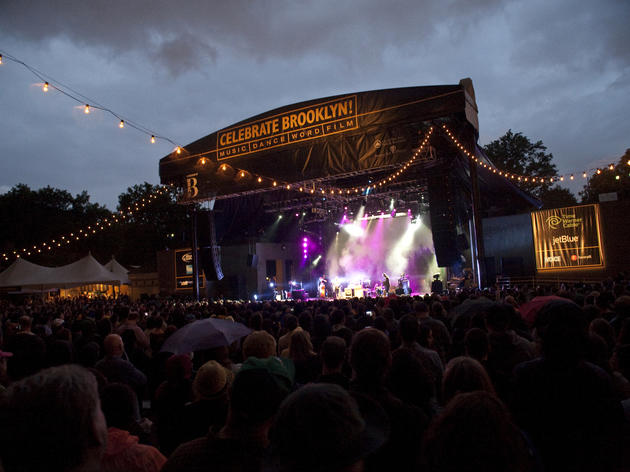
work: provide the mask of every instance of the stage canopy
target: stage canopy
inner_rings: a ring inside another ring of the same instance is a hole
[[[85,257],[68,265],[57,267],[48,267],[35,264],[20,257],[4,271],[0,273],[0,287],[20,289],[28,288],[40,290],[54,288],[68,288],[92,284],[120,285],[128,282],[128,279],[107,269],[96,260],[90,253]]]
[[[275,217],[283,212],[295,217],[299,227],[309,229],[309,225],[341,220],[344,215],[361,211],[370,214],[388,209],[391,205],[417,216],[429,213],[434,242],[446,248],[453,248],[458,235],[470,239],[469,223],[474,213],[477,225],[482,217],[530,210],[540,205],[508,180],[472,162],[466,151],[481,163],[492,164],[477,145],[479,130],[474,88],[470,79],[463,79],[458,84],[399,88],[352,93],[312,100],[278,108],[242,121],[175,150],[159,161],[161,183],[171,185],[177,190],[179,203],[215,202],[212,214],[216,214],[216,244],[228,244],[239,238],[259,238]],[[436,246],[439,266],[449,265],[460,258],[455,250],[444,251]],[[281,231],[274,229],[273,235],[281,241]]]

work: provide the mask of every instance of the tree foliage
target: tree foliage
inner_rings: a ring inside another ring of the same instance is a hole
[[[177,204],[172,193],[166,192],[158,195],[158,187],[145,182],[127,189],[119,198],[118,211],[129,207],[135,210],[133,216],[125,218],[125,223],[113,223],[104,230],[50,251],[31,251],[31,255],[21,254],[31,261],[46,265],[60,265],[70,263],[90,252],[103,264],[113,255],[124,265],[141,267],[145,270],[155,270],[157,250],[181,245],[188,228],[187,208]],[[24,184],[17,184],[5,194],[0,195],[0,249],[3,254],[24,248],[31,248],[88,227],[107,218],[111,222],[112,213],[106,208],[90,201],[90,197],[86,191],[73,196],[67,191],[54,188],[49,186],[35,191]],[[157,195],[156,199],[149,200],[149,195]]]
[[[557,168],[553,162],[553,155],[547,152],[547,148],[540,139],[534,143],[520,132],[514,133],[510,128],[504,135],[483,147],[484,151],[496,167],[506,172],[524,176],[539,177],[549,177],[557,175]],[[576,203],[576,199],[570,191],[564,188],[556,186],[549,182],[544,183],[518,182],[521,188],[543,202],[544,208],[552,208],[558,205],[571,205]]]
[[[612,171],[607,167],[603,169],[600,174],[595,174],[590,177],[580,194],[583,203],[597,203],[599,200],[599,194],[606,193],[616,192],[619,199],[626,199],[630,197],[630,163],[630,149],[627,149]]]

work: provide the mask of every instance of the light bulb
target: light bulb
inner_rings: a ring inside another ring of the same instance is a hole
[[[84,108],[84,112],[85,114],[89,114],[90,112],[90,108],[89,104],[86,104]]]
[[[154,135],[152,135],[150,140],[152,144],[155,143],[156,140]]]
[[[0,55],[0,65],[3,63],[2,60],[3,57],[1,53]]]
[[[47,82],[45,82],[43,86],[43,91],[46,92],[49,90],[49,83]]]
[[[177,154],[181,154],[181,147],[179,146],[177,146],[176,149]]]
[[[124,128],[124,120],[120,120],[119,127],[120,128],[122,128],[120,129]]]

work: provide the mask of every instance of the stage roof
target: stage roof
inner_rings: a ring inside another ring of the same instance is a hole
[[[471,79],[463,79],[460,84],[401,88],[352,93],[307,101],[275,109],[242,121],[198,140],[160,159],[160,175],[162,184],[173,184],[182,190],[181,201],[194,201],[235,197],[254,192],[274,191],[289,184],[297,188],[326,188],[332,185],[368,185],[370,175],[390,171],[404,164],[418,148],[435,120],[450,119],[467,123],[475,141],[478,129],[476,104]]]

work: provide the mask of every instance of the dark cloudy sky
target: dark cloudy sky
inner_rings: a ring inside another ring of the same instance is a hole
[[[568,173],[616,162],[630,144],[628,115],[630,95],[630,0],[518,0],[514,1],[476,0],[407,1],[279,0],[182,1],[162,0],[2,0],[0,11],[0,51],[12,55],[122,115],[184,145],[237,121],[279,106],[334,94],[395,87],[457,83],[463,77],[473,78],[479,110],[481,145],[486,144],[511,129],[546,144],[561,172]],[[158,160],[173,148],[169,143],[148,144],[147,137],[129,128],[119,130],[116,119],[101,111],[85,116],[75,103],[58,93],[43,94],[33,74],[6,59],[0,69],[0,193],[21,182],[35,188],[49,185],[76,193],[86,189],[94,201],[115,209],[118,195],[131,185],[145,181],[158,184]]]

